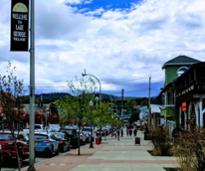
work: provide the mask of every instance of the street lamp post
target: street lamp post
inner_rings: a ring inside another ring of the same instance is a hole
[[[34,31],[35,27],[35,17],[34,13],[35,7],[34,8],[35,3],[33,2],[36,0],[31,0],[30,3],[30,9],[31,7],[30,16],[30,54],[30,107],[29,126],[30,124],[29,131],[29,164],[28,171],[35,171],[34,162],[35,164],[34,142],[34,132],[35,114],[35,107],[34,109],[35,103],[35,29]]]
[[[90,140],[90,144],[89,148],[94,148],[93,143],[93,127],[91,127]],[[92,111],[93,105],[94,105],[92,99],[89,103],[89,105],[91,108]]]
[[[85,70],[83,74],[82,72],[82,75],[83,77],[88,76],[92,77],[97,80],[97,81],[99,85],[99,105],[101,101],[101,83],[100,79],[96,77],[96,76],[92,74],[86,73],[86,72]]]
[[[97,80],[97,81],[99,85],[99,105],[100,107],[101,99],[101,82],[100,81],[95,75],[86,73],[86,72],[85,70],[83,74],[82,72],[82,75],[83,77],[88,76],[92,77]],[[93,148],[93,140],[92,136],[93,132],[93,126],[91,129],[91,137],[90,144],[90,148]],[[90,101],[89,105],[92,107],[93,105],[93,101]],[[94,100],[96,100],[95,98]]]

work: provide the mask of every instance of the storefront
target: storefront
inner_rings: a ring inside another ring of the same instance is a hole
[[[200,62],[202,63],[195,64],[186,72],[184,74],[177,78],[175,82],[176,102],[177,116],[178,122],[177,124],[186,130],[189,130],[198,127],[205,127],[205,62]]]

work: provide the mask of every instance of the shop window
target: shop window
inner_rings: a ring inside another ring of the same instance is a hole
[[[203,128],[205,128],[205,112],[203,115]]]
[[[205,99],[203,99],[202,102],[202,109],[205,109]]]
[[[184,128],[185,128],[185,113],[183,111],[181,114],[181,127]]]

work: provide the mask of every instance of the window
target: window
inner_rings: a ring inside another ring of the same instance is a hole
[[[7,141],[14,140],[14,136],[13,138],[11,134],[2,133],[4,134],[0,134],[0,140],[3,141]]]
[[[188,67],[184,66],[177,69],[177,75],[178,77],[182,75],[182,74],[188,70]]]

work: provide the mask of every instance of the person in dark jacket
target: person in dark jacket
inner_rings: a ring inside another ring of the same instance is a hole
[[[118,127],[117,132],[117,138],[119,142],[120,139],[120,129]]]
[[[123,132],[123,128],[121,128],[121,136],[122,138],[124,133]]]
[[[137,134],[137,128],[135,126],[134,131],[134,135],[136,138]]]

